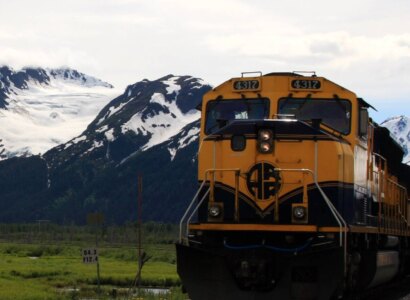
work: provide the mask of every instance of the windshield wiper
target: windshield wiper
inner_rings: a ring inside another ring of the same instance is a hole
[[[226,126],[230,120],[226,119],[216,119],[217,124],[215,125],[218,125],[219,128],[222,128]]]
[[[220,129],[224,127],[228,124],[229,120],[225,119],[215,119],[216,123],[212,126],[206,129],[206,133],[207,131],[209,135],[210,135],[214,134],[213,130],[216,129]]]
[[[303,103],[301,105],[297,110],[298,111],[295,111],[299,113],[305,105],[306,104],[309,99],[310,101],[311,95],[312,94],[308,94],[304,99]]]
[[[336,102],[343,112],[346,113],[346,108],[342,103],[342,102],[337,94],[334,94],[333,96],[336,101]]]

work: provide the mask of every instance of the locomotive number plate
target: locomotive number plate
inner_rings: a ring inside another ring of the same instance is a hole
[[[315,80],[307,79],[297,79],[295,80],[291,80],[291,89],[304,90],[320,90],[322,86],[322,84],[320,80],[314,79]]]
[[[233,90],[236,91],[256,91],[260,90],[261,84],[259,80],[253,79],[249,79],[251,80],[234,80],[233,83]]]

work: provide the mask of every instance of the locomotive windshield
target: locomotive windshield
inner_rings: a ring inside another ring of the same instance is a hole
[[[279,100],[278,114],[291,115],[298,120],[309,121],[313,119],[320,119],[323,124],[343,134],[350,134],[351,112],[351,105],[349,101],[340,99],[322,99],[300,98],[283,98]]]
[[[240,99],[236,100],[215,100],[208,102],[206,112],[205,134],[211,134],[228,124],[230,120],[249,119],[266,119],[269,115],[269,99]]]

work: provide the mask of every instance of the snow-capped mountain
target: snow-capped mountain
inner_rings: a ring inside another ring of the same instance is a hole
[[[0,70],[0,160],[10,157],[42,153],[79,135],[105,105],[120,93],[111,85],[101,80],[69,68],[50,69],[34,68],[26,68],[16,71],[4,65]]]
[[[101,152],[106,159],[119,163],[124,161],[136,153],[147,150],[158,144],[183,136],[176,144],[170,144],[169,149],[170,159],[174,158],[178,150],[197,139],[198,129],[188,125],[197,121],[200,117],[199,113],[195,108],[200,102],[203,94],[212,88],[201,79],[188,76],[178,76],[169,75],[154,81],[145,80],[128,86],[124,93],[112,101],[101,111],[83,134],[57,147],[52,151],[63,152],[69,151],[71,156],[82,156]],[[65,155],[55,155],[56,158],[66,159]]]
[[[397,116],[388,119],[384,121],[381,125],[387,128],[392,134],[392,135],[396,140],[402,147],[404,151],[404,155],[403,160],[404,163],[410,164],[410,118],[403,116]]]
[[[64,219],[82,222],[89,211],[100,210],[110,217],[109,222],[121,223],[127,220],[135,220],[135,199],[137,194],[136,177],[138,173],[143,174],[144,186],[144,218],[172,222],[177,221],[197,187],[197,178],[193,174],[197,173],[196,158],[198,148],[199,112],[195,109],[201,101],[204,93],[212,88],[202,80],[189,76],[177,76],[169,75],[154,81],[144,80],[128,86],[124,93],[107,104],[82,134],[71,140],[48,151],[41,157],[46,176],[42,173],[42,178],[48,177],[37,197],[49,199],[48,203],[32,213],[32,218]],[[30,164],[42,164],[32,156]],[[10,220],[16,217],[7,215]]]

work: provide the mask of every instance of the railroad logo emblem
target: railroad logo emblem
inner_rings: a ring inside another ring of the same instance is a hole
[[[279,190],[281,186],[281,178],[279,173],[272,164],[266,162],[262,162],[254,165],[249,171],[246,179],[247,187],[250,193],[258,200],[270,200]]]

